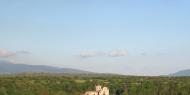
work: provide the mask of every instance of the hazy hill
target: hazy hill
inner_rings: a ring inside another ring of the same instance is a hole
[[[190,76],[190,69],[185,69],[187,70],[182,70],[175,73],[168,75],[171,76]]]
[[[6,61],[0,61],[0,73],[3,74],[12,74],[19,73],[32,72],[37,73],[41,72],[50,73],[60,73],[75,74],[84,74],[91,73],[91,72],[74,69],[68,68],[60,68],[48,66],[40,65],[34,65],[18,64],[14,64],[10,62]]]

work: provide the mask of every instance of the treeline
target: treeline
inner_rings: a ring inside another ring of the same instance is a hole
[[[111,95],[190,95],[190,77],[145,77],[123,76],[108,76],[90,77],[90,74],[88,77],[74,76],[65,76],[59,75],[55,76],[51,75],[50,76],[46,75],[37,75],[29,74],[31,75],[13,76],[1,76],[0,79],[0,95],[81,95],[86,91],[90,90],[94,90],[94,87],[97,83],[102,85],[105,86],[109,87]]]

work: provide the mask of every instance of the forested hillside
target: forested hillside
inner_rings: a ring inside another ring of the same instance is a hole
[[[111,95],[190,95],[190,77],[146,77],[124,76],[105,76],[107,77],[100,76],[94,77],[96,76],[91,77],[90,75],[83,77],[69,75],[65,76],[64,75],[32,74],[25,74],[21,75],[5,75],[0,77],[0,95],[82,95],[85,91],[90,90],[94,90],[94,86],[98,83],[104,86],[105,86],[109,87]]]

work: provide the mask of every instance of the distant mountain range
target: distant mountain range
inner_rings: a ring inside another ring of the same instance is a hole
[[[190,76],[190,69],[185,69],[187,70],[182,70],[172,74],[169,74],[169,76]]]
[[[80,70],[68,68],[60,68],[48,66],[40,65],[35,65],[19,64],[13,64],[12,62],[4,61],[0,60],[0,74],[12,74],[25,73],[29,72],[36,73],[59,73],[74,74],[86,74],[93,73],[91,72]]]
[[[61,68],[49,66],[41,65],[36,65],[20,64],[15,64],[11,62],[7,61],[4,61],[0,60],[0,74],[12,74],[27,73],[54,73],[69,74],[84,74],[105,75],[118,75],[116,74],[110,74],[104,73],[106,74],[102,73],[97,73],[86,71],[76,69],[68,68]],[[175,73],[173,73],[166,76],[190,76],[190,69],[185,69],[187,70],[182,70]]]

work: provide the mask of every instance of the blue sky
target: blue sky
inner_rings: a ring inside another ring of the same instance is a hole
[[[12,61],[16,63],[48,65],[62,67],[67,67],[99,72],[104,72],[125,74],[144,75],[157,75],[166,74],[180,70],[190,68],[189,60],[190,52],[190,31],[190,11],[189,0],[34,0],[30,1],[22,0],[8,0],[6,1],[0,0],[0,45],[1,43],[0,59]],[[2,54],[8,54],[5,56]]]

